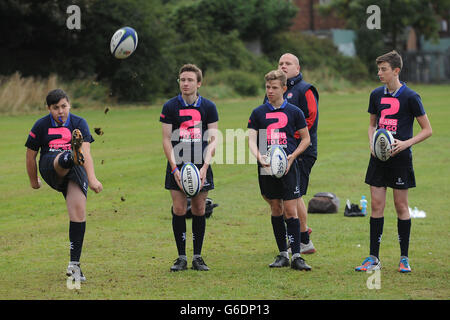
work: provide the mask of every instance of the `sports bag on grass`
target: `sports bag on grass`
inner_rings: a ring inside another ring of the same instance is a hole
[[[339,208],[340,202],[339,198],[333,193],[329,192],[322,192],[315,194],[313,198],[309,201],[308,206],[308,213],[337,213]]]

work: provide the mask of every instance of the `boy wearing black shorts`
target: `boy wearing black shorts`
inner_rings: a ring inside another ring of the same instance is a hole
[[[319,94],[316,88],[312,85],[304,80],[303,77],[298,57],[290,53],[284,53],[279,60],[278,69],[282,70],[287,76],[287,89],[283,96],[290,103],[301,109],[304,114],[310,136],[311,142],[309,146],[300,156],[297,160],[300,179],[300,197],[297,204],[298,213],[301,224],[301,254],[311,254],[316,252],[313,242],[310,239],[310,234],[312,230],[307,224],[307,209],[304,202],[303,197],[307,192],[311,171],[317,159],[318,148],[317,144],[318,136],[318,130],[319,112],[318,108],[319,98]]]
[[[280,253],[269,267],[286,267],[290,265],[292,269],[309,271],[311,269],[300,255],[300,223],[297,211],[297,200],[300,196],[300,183],[298,174],[297,157],[310,145],[310,137],[303,112],[295,106],[289,103],[282,97],[287,88],[286,83],[287,79],[285,73],[280,70],[274,70],[265,75],[267,102],[253,110],[248,122],[249,136],[249,148],[258,161],[258,178],[261,194],[271,207],[271,221],[276,242]],[[288,161],[288,165],[285,175],[279,179],[272,176],[268,170],[269,165],[267,156],[272,146],[281,146],[285,151]],[[287,248],[286,233],[292,250],[292,260],[290,263]],[[301,138],[300,145],[295,137],[297,131]],[[283,210],[286,218],[286,224],[283,215]]]
[[[62,193],[65,198],[70,221],[69,231],[70,249],[70,261],[66,272],[68,276],[73,276],[75,280],[86,281],[85,277],[81,271],[80,260],[86,225],[86,205],[88,186],[97,193],[101,192],[103,188],[102,184],[98,181],[95,175],[93,162],[90,152],[90,145],[94,140],[90,133],[87,122],[82,118],[70,113],[70,103],[67,95],[62,89],[56,89],[49,92],[46,98],[47,107],[50,114],[36,121],[29,134],[25,146],[27,147],[26,160],[27,171],[32,189],[39,189],[42,184],[37,172],[38,168],[36,162],[37,153],[40,149],[39,169],[40,175],[49,186]]]
[[[185,64],[179,71],[179,82],[180,94],[166,102],[163,107],[160,117],[162,123],[163,147],[167,162],[165,182],[165,188],[169,190],[172,198],[172,227],[177,248],[178,256],[170,270],[175,271],[187,270],[186,241],[186,223],[187,195],[182,191],[180,170],[185,162],[193,162],[199,170],[201,181],[200,192],[191,199],[193,246],[193,254],[192,269],[205,272],[209,270],[201,255],[206,226],[205,208],[208,191],[214,189],[213,175],[210,163],[215,150],[218,124],[218,115],[215,103],[197,94],[202,82],[202,71],[196,66],[192,64]]]
[[[371,92],[369,104],[370,122],[368,132],[371,151],[371,155],[366,175],[365,182],[370,185],[371,199],[370,234],[370,254],[361,265],[355,268],[356,271],[370,271],[380,269],[379,249],[383,231],[386,196],[387,187],[392,188],[395,208],[398,216],[397,225],[400,248],[400,259],[398,271],[404,273],[411,272],[408,255],[411,221],[408,203],[408,189],[416,186],[413,167],[411,146],[431,137],[432,131],[430,123],[418,94],[406,86],[404,82],[399,82],[399,74],[402,68],[402,58],[396,51],[392,51],[377,58],[378,74],[380,81],[385,84]],[[394,138],[390,158],[384,162],[375,157],[372,148],[372,140],[374,132],[379,128],[383,128],[391,132]],[[414,137],[413,130],[414,119],[416,119],[421,129]]]

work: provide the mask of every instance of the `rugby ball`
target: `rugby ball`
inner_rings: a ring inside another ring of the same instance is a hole
[[[115,32],[111,39],[110,46],[110,50],[113,56],[118,59],[124,59],[130,56],[135,50],[137,46],[138,42],[138,37],[136,32],[133,28],[129,27],[123,27]]]
[[[194,197],[199,193],[201,184],[200,173],[197,167],[192,163],[188,162],[183,165],[181,169],[181,184],[186,195],[190,197]]]
[[[277,178],[281,178],[286,172],[288,164],[287,156],[284,150],[281,146],[277,145],[272,147],[270,153],[270,167],[272,175]]]
[[[372,143],[373,151],[375,155],[379,160],[383,161],[387,161],[390,157],[390,153],[392,144],[394,141],[394,139],[392,135],[389,130],[383,129],[379,129],[374,132]]]

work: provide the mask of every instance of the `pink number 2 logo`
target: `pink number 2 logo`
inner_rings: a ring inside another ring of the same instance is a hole
[[[286,127],[287,123],[288,123],[288,119],[286,114],[282,112],[276,112],[272,113],[267,113],[266,115],[266,119],[276,119],[279,121],[269,124],[267,127],[267,140],[271,140],[270,141],[274,140],[272,144],[285,144],[287,143],[286,138],[286,133],[284,132],[277,132],[277,130]]]
[[[386,97],[382,98],[380,103],[390,105],[390,107],[381,111],[381,116],[379,122],[380,129],[381,128],[385,128],[390,131],[396,131],[397,121],[397,119],[385,119],[386,116],[390,115],[394,115],[398,113],[400,106],[399,100],[395,98],[391,98]],[[388,127],[395,126],[395,130],[391,130],[386,127],[387,125]]]
[[[70,150],[71,146],[70,144],[71,140],[71,134],[70,130],[66,127],[59,127],[57,128],[49,128],[48,131],[48,135],[60,135],[61,137],[57,139],[54,139],[49,142],[49,147],[52,148],[57,149]]]
[[[180,125],[180,137],[182,137],[186,139],[201,139],[201,129],[195,126],[197,126],[200,122],[201,124],[201,115],[199,111],[194,109],[180,109],[179,112],[180,116],[188,116],[192,119],[182,122]]]

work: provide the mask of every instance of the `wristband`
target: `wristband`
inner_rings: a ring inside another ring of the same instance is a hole
[[[171,172],[171,174],[174,174],[178,169],[177,165]]]

